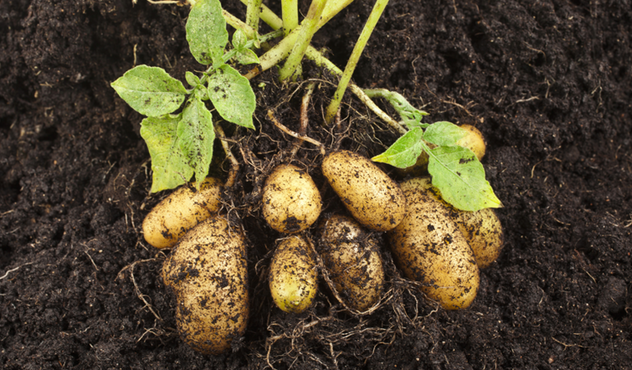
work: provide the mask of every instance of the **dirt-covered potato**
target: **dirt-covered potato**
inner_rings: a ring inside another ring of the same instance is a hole
[[[417,180],[420,186],[426,189],[433,196],[445,204],[450,209],[452,218],[456,223],[468,242],[474,253],[479,269],[483,269],[487,267],[496,260],[502,251],[504,240],[503,232],[501,223],[493,209],[489,208],[473,212],[463,211],[454,208],[443,200],[438,190],[432,187],[431,180],[428,176]]]
[[[386,231],[395,227],[404,218],[406,206],[406,200],[397,183],[367,158],[349,151],[337,151],[329,154],[323,159],[322,170],[329,183],[352,215],[359,223],[371,229],[379,231]]]
[[[157,248],[168,248],[174,246],[180,237],[197,224],[218,212],[220,205],[222,181],[218,179],[209,177],[202,182],[198,190],[194,190],[193,186],[182,186],[160,202],[148,213],[143,222],[142,227],[145,240],[151,245]]]
[[[270,289],[273,300],[278,307],[285,312],[298,313],[302,312],[309,307],[312,303],[317,291],[318,275],[316,267],[317,265],[312,250],[305,240],[302,236],[290,236],[279,241],[277,245],[270,265],[269,282]]]
[[[429,194],[420,179],[412,179],[400,184],[408,203],[407,215],[399,225],[387,234],[396,264],[404,273],[407,278],[423,283],[422,290],[432,299],[436,300],[446,309],[459,309],[468,307],[476,296],[480,280],[478,267],[473,252],[465,238],[450,215],[450,211],[446,206]]]
[[[320,214],[322,203],[319,191],[309,174],[295,165],[285,164],[276,167],[266,180],[263,192],[263,216],[270,226],[277,231],[285,233],[295,233],[306,229],[316,221]]]
[[[319,253],[334,285],[347,306],[358,311],[366,311],[378,302],[383,292],[384,280],[384,273],[382,260],[377,243],[355,220],[349,217],[340,215],[332,215],[324,221],[321,232],[321,242],[319,248]]]
[[[233,340],[237,340],[244,334],[248,317],[249,305],[245,240],[241,230],[230,226],[227,220],[221,216],[213,216],[194,227],[181,239],[164,263],[162,273],[164,283],[174,291],[177,300],[176,313],[176,324],[181,338],[195,350],[205,354],[218,354],[230,348]]]

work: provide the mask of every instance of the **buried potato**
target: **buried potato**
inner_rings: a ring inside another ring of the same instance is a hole
[[[209,177],[202,182],[197,190],[189,186],[183,186],[172,193],[155,206],[147,215],[144,220],[142,226],[144,238],[149,244],[157,248],[166,248],[173,247],[181,237],[190,229],[213,214],[219,211],[220,205],[222,181],[216,178]]]
[[[430,177],[415,179],[419,186],[427,190],[429,194],[442,202],[451,211],[451,216],[468,242],[475,256],[479,269],[484,269],[493,263],[499,256],[502,250],[504,241],[502,226],[496,214],[493,209],[488,208],[472,212],[459,210],[446,203],[441,197],[440,192],[432,186]]]
[[[323,222],[321,233],[321,242],[319,253],[335,287],[347,306],[358,311],[366,311],[376,304],[381,297],[384,284],[384,273],[382,260],[377,243],[370,234],[366,231],[352,218],[340,215],[332,215]]]
[[[366,157],[349,151],[337,151],[329,154],[323,159],[322,170],[330,185],[340,198],[345,206],[356,220],[361,224],[370,229],[380,231],[386,231],[395,227],[404,218],[406,206],[406,200],[397,183]]]
[[[312,303],[317,291],[318,275],[316,267],[317,265],[312,250],[305,239],[301,236],[297,236],[293,235],[283,239],[279,240],[270,265],[269,286],[273,300],[278,307],[285,312],[298,313],[302,312],[309,307]]]
[[[430,298],[437,301],[446,309],[459,309],[468,307],[476,296],[480,281],[479,270],[473,253],[467,241],[450,216],[450,212],[447,207],[428,193],[421,179],[413,179],[400,184],[408,202],[408,212],[403,221],[394,229],[387,233],[395,262],[408,278],[422,283],[422,290]]]
[[[164,263],[162,273],[164,283],[174,291],[176,299],[176,323],[181,338],[193,349],[205,354],[218,354],[230,348],[233,341],[239,339],[245,331],[248,317],[249,305],[247,278],[246,246],[244,237],[240,229],[231,227],[226,219],[220,216],[214,216],[199,224],[188,232],[180,241]]]
[[[322,204],[320,194],[310,175],[304,170],[294,165],[286,164],[275,168],[266,180],[263,192],[262,206],[264,218],[273,229],[285,233],[293,233],[301,231],[312,225],[320,214]]]

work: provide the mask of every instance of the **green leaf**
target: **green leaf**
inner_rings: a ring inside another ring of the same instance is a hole
[[[386,163],[398,168],[406,168],[414,165],[422,152],[423,148],[421,141],[424,133],[422,129],[418,127],[408,132],[402,136],[383,153],[372,158],[372,161]]]
[[[401,94],[384,89],[367,89],[363,91],[370,97],[381,97],[387,100],[399,114],[402,120],[402,123],[412,130],[412,129],[421,125],[421,120],[429,113],[417,109],[410,104]]]
[[[200,78],[196,75],[189,71],[186,71],[185,74],[185,78],[188,84],[194,87],[198,86],[200,83]]]
[[[198,0],[191,9],[186,26],[186,38],[188,42],[191,53],[198,62],[204,65],[208,65],[214,62],[218,64],[223,64],[222,55],[227,44],[229,35],[226,29],[226,23],[219,0]]]
[[[111,85],[122,99],[126,101],[133,109],[144,115],[151,117],[157,117],[174,112],[181,106],[185,99],[187,91],[181,82],[173,78],[166,72],[162,68],[140,65],[128,71],[121,77],[112,83]]]
[[[254,64],[259,64],[260,62],[258,57],[255,52],[249,49],[244,49],[236,53],[235,58],[239,63],[243,65]]]
[[[141,123],[140,133],[147,145],[151,157],[153,174],[151,191],[152,193],[168,189],[172,189],[189,181],[195,171],[188,163],[188,159],[183,155],[180,149],[176,132],[177,125],[181,118],[181,115],[168,115],[161,117],[149,117],[144,119]]]
[[[253,116],[256,105],[256,98],[248,79],[244,77],[236,70],[228,65],[223,65],[208,78],[208,95],[214,106],[222,117],[226,120],[232,123],[249,128],[254,129],[253,120]]]
[[[494,193],[489,183],[485,178],[485,171],[475,154],[468,149],[458,146],[441,146],[433,149],[425,149],[429,155],[429,161],[428,170],[432,177],[432,185],[439,189],[444,200],[461,210],[474,211],[486,208],[497,208],[503,206]]]
[[[190,102],[184,109],[182,113],[182,118],[177,126],[177,132],[180,149],[183,155],[188,161],[189,165],[194,168],[196,179],[198,183],[207,177],[213,154],[213,144],[215,137],[211,114],[202,101],[198,98],[192,98]]]
[[[439,122],[436,122],[428,126],[423,136],[424,140],[430,143],[440,146],[451,146],[458,145],[457,141],[467,136],[467,131],[450,122],[444,121]]]
[[[234,48],[238,50],[246,48],[246,45],[248,40],[245,34],[242,30],[238,29],[234,32],[232,42],[233,48]]]

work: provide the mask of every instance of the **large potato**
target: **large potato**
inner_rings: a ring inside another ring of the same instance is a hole
[[[319,191],[309,174],[295,165],[286,164],[276,167],[266,180],[263,192],[263,216],[272,228],[282,233],[295,233],[306,229],[316,221],[320,214],[322,203]]]
[[[395,261],[407,278],[423,283],[422,290],[432,299],[438,301],[446,309],[461,309],[469,306],[476,296],[480,280],[478,267],[473,253],[465,238],[450,216],[450,210],[439,201],[429,194],[420,179],[413,179],[400,184],[408,203],[407,217],[396,227],[387,234]]]
[[[214,216],[199,224],[188,232],[180,241],[164,263],[162,273],[164,283],[174,291],[177,300],[176,313],[176,320],[178,331],[182,339],[195,350],[205,354],[218,354],[230,348],[233,341],[239,339],[245,332],[249,309],[246,252],[245,240],[241,230],[231,227],[226,219],[220,216]]]
[[[217,213],[220,207],[222,181],[218,179],[209,177],[203,181],[197,191],[189,186],[183,186],[172,193],[153,208],[144,219],[142,226],[144,238],[149,244],[157,248],[168,248],[174,246],[178,240],[182,236],[190,229],[213,214]]]
[[[299,236],[290,236],[279,241],[273,256],[270,267],[269,284],[270,289],[273,300],[277,306],[285,312],[298,313],[302,312],[309,307],[312,303],[317,291],[317,283],[318,273],[316,268],[317,264],[314,258],[312,250],[303,237]]]
[[[319,249],[319,253],[334,285],[346,304],[353,309],[360,311],[366,311],[378,302],[383,292],[384,280],[384,273],[382,260],[377,243],[356,221],[349,217],[334,214],[324,221]]]
[[[352,215],[357,221],[368,228],[379,231],[386,231],[395,227],[404,218],[406,206],[406,200],[399,186],[378,167],[367,158],[349,151],[337,151],[329,154],[323,159],[322,170],[329,183]]]
[[[501,223],[493,209],[489,208],[473,212],[459,210],[446,203],[442,198],[438,190],[432,186],[430,178],[426,177],[417,180],[419,185],[424,188],[433,196],[445,204],[450,210],[450,215],[456,223],[468,242],[474,253],[479,269],[483,269],[487,267],[496,260],[502,251],[504,240]]]

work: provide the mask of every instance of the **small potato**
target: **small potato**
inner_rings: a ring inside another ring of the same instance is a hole
[[[349,151],[337,151],[329,154],[323,159],[322,170],[330,185],[338,195],[354,218],[361,224],[370,229],[380,231],[386,231],[395,227],[405,217],[406,200],[399,186],[377,166],[367,158]]]
[[[394,229],[387,234],[395,262],[409,279],[421,282],[423,292],[449,310],[465,308],[469,306],[476,296],[480,281],[479,270],[472,250],[456,224],[450,217],[450,210],[428,193],[419,179],[412,179],[401,184],[409,205],[406,218]]]
[[[430,194],[447,206],[450,211],[450,216],[456,223],[460,230],[467,240],[474,253],[479,269],[483,269],[487,267],[496,260],[502,251],[504,240],[502,226],[498,218],[493,209],[489,208],[473,212],[463,211],[456,209],[447,203],[442,199],[438,190],[432,187],[431,178],[425,177],[417,180],[420,186],[427,190]]]
[[[263,216],[270,226],[277,231],[285,233],[295,233],[304,230],[313,224],[320,215],[322,203],[319,191],[309,174],[295,165],[285,164],[275,168],[266,181],[263,192]]]
[[[173,247],[181,236],[197,224],[219,211],[220,205],[222,181],[218,179],[209,177],[203,181],[197,191],[187,186],[181,187],[160,202],[148,213],[143,222],[142,227],[145,240],[151,245],[157,248],[166,248]]]
[[[384,280],[384,273],[382,260],[377,243],[354,219],[340,215],[334,215],[325,220],[322,229],[321,244],[318,252],[322,257],[323,262],[338,292],[349,307],[358,311],[366,311],[378,302],[383,292]]]
[[[246,251],[245,240],[241,230],[231,227],[226,219],[220,216],[213,216],[194,227],[181,239],[164,263],[162,273],[164,283],[173,290],[177,300],[176,313],[176,324],[181,338],[193,349],[202,353],[217,355],[230,348],[233,341],[239,339],[245,332],[249,309]]]
[[[303,237],[299,236],[291,236],[280,240],[276,248],[270,266],[269,285],[272,297],[276,305],[283,311],[293,313],[301,313],[311,305],[315,296],[317,291],[318,275],[316,267],[317,265],[311,249]]]
[[[475,127],[468,124],[464,124],[459,127],[468,131],[468,135],[456,142],[458,145],[470,149],[478,157],[479,161],[484,157],[486,150],[486,146],[484,138],[481,132]]]
[[[466,136],[457,141],[457,145],[470,149],[477,157],[479,161],[485,156],[486,146],[482,133],[474,126],[467,124],[460,125],[460,127],[468,132]],[[425,151],[422,151],[415,164],[409,167],[401,169],[397,169],[397,173],[402,177],[411,176],[421,176],[428,173],[427,172],[429,157]],[[436,146],[429,143],[429,148],[433,148]]]

